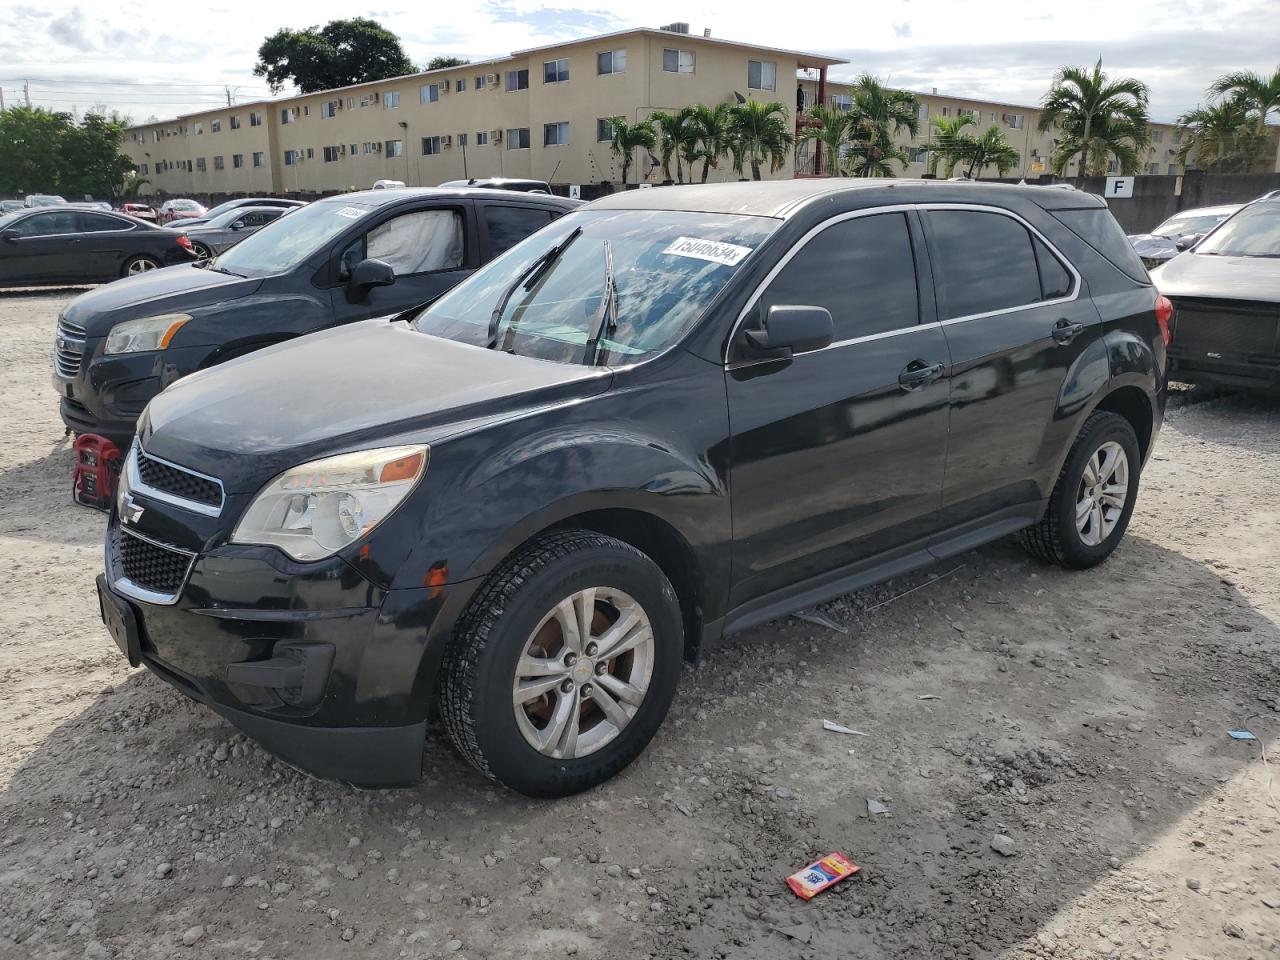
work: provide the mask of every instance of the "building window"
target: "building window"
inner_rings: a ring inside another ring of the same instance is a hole
[[[565,58],[544,62],[544,83],[552,83],[569,81],[569,61]]]
[[[350,143],[350,153],[353,157],[359,153],[359,145],[356,143]]]
[[[254,152],[252,155],[252,163],[255,168],[259,168],[265,165],[265,156],[263,152]]]
[[[321,114],[322,118],[334,118],[341,105],[341,100],[330,100],[324,102],[321,106]]]
[[[327,163],[338,161],[340,156],[340,147],[336,146],[325,146],[323,149],[323,161]]]
[[[852,107],[852,99],[851,95],[845,94],[838,94],[831,97],[831,106],[835,109],[841,111],[849,111]]]
[[[232,155],[233,165],[233,169],[241,169],[244,165],[244,157],[241,153]]]
[[[216,171],[225,169],[224,157],[220,155],[213,157],[213,164],[215,172]]]
[[[286,150],[284,153],[284,166],[290,166],[296,164],[300,158],[299,156],[299,152],[295,150]]]
[[[597,75],[606,75],[626,72],[626,52],[625,48],[597,53]]]
[[[197,135],[202,135],[204,131],[203,130],[203,122],[196,122],[194,125],[194,133]]]
[[[250,124],[251,127],[256,127],[261,125],[263,121],[263,115],[259,112],[251,112],[249,116]]]
[[[148,175],[149,171],[149,167],[147,163],[142,163],[140,166],[140,175],[144,176]]]
[[[438,102],[440,93],[440,84],[436,83],[424,85],[420,88],[420,102],[425,103],[433,103]]]
[[[664,72],[692,74],[695,69],[695,56],[693,51],[670,49],[663,49],[663,64],[662,68]]]
[[[422,155],[426,156],[437,155],[441,153],[441,138],[438,136],[422,137]]]
[[[544,146],[553,146],[568,145],[570,141],[570,124],[566,122],[556,122],[544,124]]]
[[[383,95],[382,100],[384,109],[394,109],[399,107],[400,103],[400,91],[388,91]]]
[[[457,79],[455,83],[456,91],[459,92],[465,92],[467,81],[465,77]]]
[[[1002,122],[1013,129],[1019,129],[1023,127],[1024,123],[1024,117],[1018,114],[1004,113],[1001,117]]]
[[[377,151],[374,149],[379,145],[373,142],[363,142],[361,148],[362,154],[369,155]]]
[[[597,142],[612,142],[614,134],[614,129],[611,120],[607,118],[599,118],[597,121]]]
[[[748,76],[747,85],[749,89],[766,90],[772,91],[776,89],[776,64],[771,61],[762,61],[748,60]]]
[[[1154,162],[1147,163],[1146,173],[1154,175],[1159,173],[1159,164]]]
[[[486,88],[486,76],[482,75],[475,76],[475,89],[478,91]]]
[[[515,70],[507,71],[506,76],[506,91],[514,91],[527,89],[529,85],[529,71],[525,68],[520,70]]]
[[[1176,175],[1176,169],[1175,164],[1171,163],[1167,165],[1167,175]],[[146,172],[144,168],[143,173]]]
[[[202,157],[196,159],[196,170],[199,172],[206,172],[207,168],[206,159]]]
[[[296,108],[283,108],[281,111],[281,123],[285,125],[293,123],[297,118],[297,113]]]
[[[1156,129],[1152,131],[1152,136],[1151,138],[1153,143],[1159,143],[1163,142],[1164,136],[1164,131],[1162,130]]]
[[[403,140],[387,140],[385,143],[385,152],[387,157],[392,158],[403,156]]]
[[[468,144],[468,133],[458,133],[457,136],[457,142],[460,147],[466,147]]]
[[[529,149],[530,145],[530,133],[529,128],[509,128],[506,132],[506,145],[508,150]]]
[[[210,127],[211,133],[215,133],[220,132],[221,128],[221,120],[211,120]]]
[[[488,141],[488,131],[478,131],[476,134],[476,145],[487,145]]]
[[[229,129],[235,130],[241,128],[241,122],[239,116],[234,116],[229,117]]]
[[[941,109],[941,115],[944,117],[950,117],[950,106],[942,106]]]
[[[314,148],[307,147],[306,150],[306,159],[314,159],[315,155]]]
[[[303,109],[303,116],[307,118],[310,114],[310,104],[304,104]]]

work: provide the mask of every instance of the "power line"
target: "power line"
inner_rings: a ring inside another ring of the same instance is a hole
[[[177,87],[221,89],[225,86],[221,82],[204,83],[188,83],[161,81],[118,80],[110,78],[100,80],[88,77],[80,78],[0,77],[0,83],[15,84],[24,80],[30,80],[37,83],[49,85],[76,84],[84,84],[110,86],[137,86],[170,88]],[[266,90],[266,87],[256,87],[252,89]]]

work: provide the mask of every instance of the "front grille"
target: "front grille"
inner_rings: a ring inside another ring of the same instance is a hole
[[[161,545],[140,537],[123,528],[116,533],[121,575],[130,583],[147,591],[172,597],[181,590],[193,557],[190,553]]]
[[[1179,353],[1251,356],[1278,356],[1277,336],[1280,331],[1280,304],[1240,301],[1179,298],[1176,302],[1176,309],[1173,342]]]
[[[60,376],[70,379],[77,375],[82,363],[86,332],[84,327],[59,317],[54,352],[54,360],[55,368]]]
[[[223,497],[222,488],[217,481],[195,474],[187,470],[154,458],[138,448],[136,452],[139,477],[145,485],[179,498],[217,508],[221,508]]]

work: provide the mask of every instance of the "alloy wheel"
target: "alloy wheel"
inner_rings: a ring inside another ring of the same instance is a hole
[[[1098,546],[1110,535],[1122,516],[1128,495],[1129,467],[1128,458],[1122,446],[1114,441],[1108,441],[1100,446],[1086,462],[1077,495],[1075,515],[1077,530],[1083,543],[1089,546]]]
[[[130,277],[136,275],[153,270],[158,268],[158,264],[153,260],[144,257],[140,257],[131,262],[128,266],[127,273]]]
[[[511,696],[517,724],[527,743],[543,755],[559,759],[573,759],[596,752],[615,740],[637,713],[646,696],[654,669],[655,643],[650,617],[633,597],[615,588],[595,587],[578,591],[560,602],[544,617],[523,647],[515,671]]]

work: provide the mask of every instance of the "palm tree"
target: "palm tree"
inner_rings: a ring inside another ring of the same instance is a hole
[[[893,176],[892,163],[896,161],[906,165],[909,161],[907,153],[895,145],[894,138],[904,129],[913,138],[918,132],[919,104],[913,93],[885,88],[878,79],[868,74],[862,74],[851,88],[852,104],[849,121],[850,155],[853,174],[858,177]]]
[[[702,160],[701,182],[706,184],[710,167],[718,166],[719,158],[728,152],[730,136],[730,108],[728,103],[719,103],[712,107],[700,104],[693,108],[692,128],[696,133],[697,148],[695,158]]]
[[[1194,152],[1197,167],[1227,173],[1248,171],[1265,140],[1259,136],[1249,114],[1250,108],[1242,98],[1232,98],[1207,106],[1200,106],[1183,114],[1177,121],[1177,129],[1185,137],[1175,157],[1184,169]]]
[[[622,165],[622,179],[625,187],[630,166],[636,149],[654,150],[656,143],[656,138],[651,122],[643,121],[631,124],[622,116],[616,116],[609,119],[612,135],[611,146],[613,153],[620,157]]]
[[[1140,161],[1140,150],[1149,144],[1148,87],[1135,78],[1110,79],[1103,71],[1100,58],[1091,71],[1080,67],[1061,67],[1044,98],[1038,128],[1043,134],[1055,125],[1061,129],[1062,135],[1052,160],[1055,174],[1060,175],[1073,157],[1079,156],[1079,179],[1088,174],[1106,172],[1108,158],[1114,157],[1125,174],[1137,173]]]
[[[688,154],[690,142],[696,138],[696,132],[693,127],[693,107],[685,107],[673,114],[661,111],[653,112],[648,119],[653,125],[657,135],[657,142],[665,178],[671,180],[670,162],[673,155],[676,159],[677,182],[684,183],[683,176],[682,158]]]
[[[975,116],[968,112],[963,112],[954,118],[936,115],[931,118],[931,124],[933,128],[933,142],[926,148],[929,152],[929,170],[931,174],[937,175],[939,162],[943,162],[945,178],[952,176],[955,166],[964,156],[963,146],[972,141],[965,128],[976,123]]]
[[[744,162],[750,164],[753,180],[761,180],[760,165],[767,160],[770,165],[770,172],[775,172],[785,164],[788,152],[794,142],[785,105],[777,100],[766,103],[754,100],[730,107],[731,150],[735,169],[741,171]]]
[[[843,175],[840,167],[842,151],[849,145],[849,125],[851,117],[849,112],[832,107],[820,105],[815,105],[805,112],[805,118],[809,121],[804,127],[800,136],[807,141],[819,141],[826,147],[830,157],[829,169],[837,175]]]
[[[1222,100],[1240,100],[1251,114],[1256,113],[1255,120],[1259,127],[1264,127],[1272,110],[1280,113],[1280,66],[1269,78],[1250,70],[1230,73],[1218,78],[1209,89],[1210,97]]]
[[[1017,165],[1021,157],[1019,151],[1010,145],[1002,129],[997,125],[993,124],[979,137],[964,136],[963,158],[969,161],[966,176],[971,179],[975,174],[975,170],[979,175],[987,166],[995,165],[1000,176],[1004,176],[1008,171]]]

